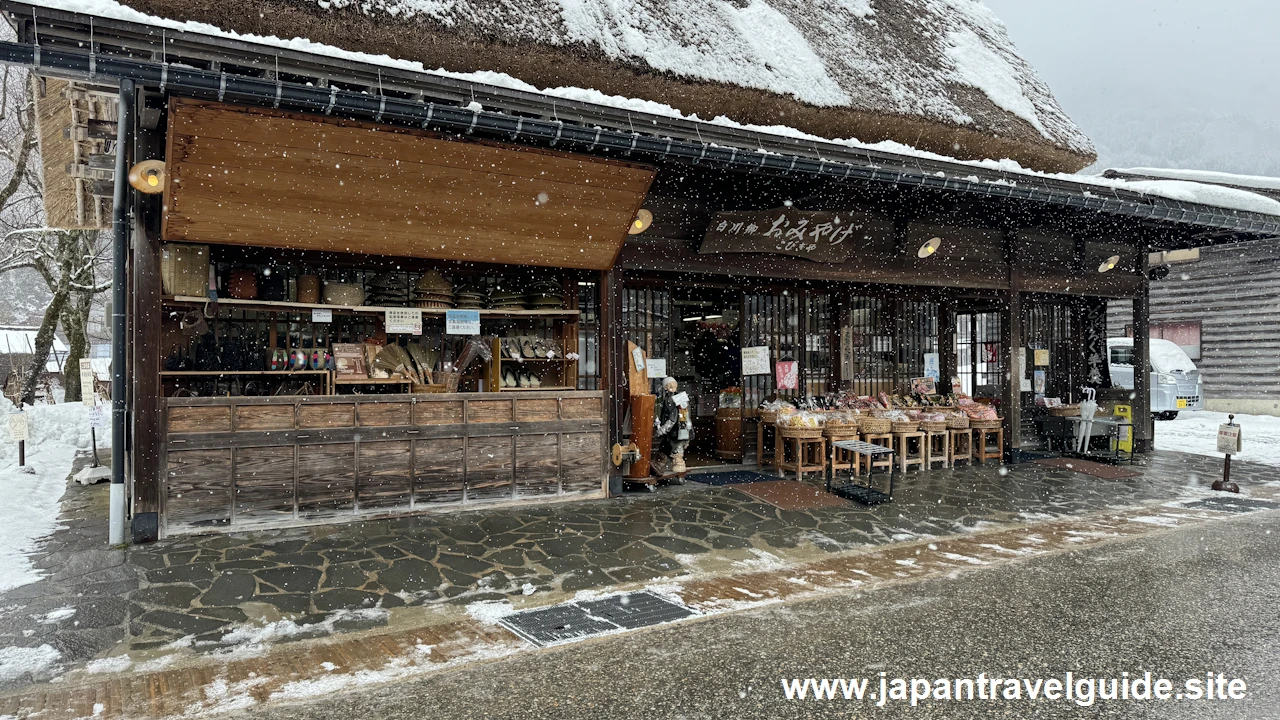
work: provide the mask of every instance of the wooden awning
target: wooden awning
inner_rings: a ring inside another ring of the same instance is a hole
[[[175,99],[169,109],[167,164],[171,179],[166,193],[163,235],[165,240],[601,270],[612,267],[656,171],[650,167],[577,155],[477,141],[451,140],[429,133],[358,122]]]

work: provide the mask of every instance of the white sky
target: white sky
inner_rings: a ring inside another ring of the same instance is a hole
[[[1161,165],[1280,176],[1280,3],[1276,0],[984,0],[1004,21],[1014,42],[1050,85],[1061,104],[1098,146],[1101,165]]]

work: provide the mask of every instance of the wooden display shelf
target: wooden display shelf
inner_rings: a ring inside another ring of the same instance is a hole
[[[576,390],[576,388],[561,386],[545,386],[535,387],[502,387],[499,392],[525,392],[548,391],[569,391]]]
[[[341,385],[352,385],[393,384],[413,384],[413,380],[406,378],[373,378],[347,377],[335,376],[333,383]]]
[[[350,306],[280,301],[246,300],[227,298],[220,298],[216,304],[255,310],[297,312],[319,309],[335,311],[343,313],[382,315],[388,310],[419,309],[424,315],[443,318],[447,309],[433,308],[416,308],[373,306]],[[479,309],[480,318],[500,319],[521,318],[576,318],[578,314],[577,310],[561,309],[519,310],[501,310]],[[165,296],[163,300],[165,304],[202,305],[213,302],[206,298],[195,296]]]
[[[500,359],[504,362],[510,362],[520,364],[532,362],[551,362],[555,363],[576,362],[575,360],[570,360],[566,358],[522,358],[520,359],[504,357]]]
[[[273,371],[267,370],[235,371],[213,370],[205,371],[196,370],[192,371],[161,371],[159,374],[161,378],[184,378],[238,376],[263,377],[286,379],[290,376],[296,376],[300,379],[319,379],[323,381],[325,394],[332,394],[333,388],[333,381],[330,370],[291,370]]]

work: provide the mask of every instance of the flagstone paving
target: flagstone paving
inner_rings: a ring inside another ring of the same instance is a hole
[[[346,636],[415,637],[425,626],[449,626],[466,636],[493,632],[476,628],[464,606],[501,599],[519,608],[552,604],[584,591],[604,591],[680,581],[690,602],[710,609],[766,597],[787,597],[831,574],[849,582],[836,566],[849,558],[940,538],[1086,518],[1108,511],[1203,497],[1221,466],[1211,458],[1163,452],[1147,457],[1140,478],[1112,482],[1042,465],[984,466],[911,474],[898,482],[894,502],[869,509],[855,504],[796,511],[780,510],[731,487],[694,484],[620,498],[521,508],[509,507],[276,531],[172,538],[123,551],[106,549],[102,489],[71,487],[64,503],[68,528],[55,534],[36,564],[52,574],[44,581],[0,596],[0,646],[36,647],[48,643],[61,653],[59,669],[65,673],[96,657],[104,668],[160,669],[175,658],[224,662],[254,643]],[[1280,495],[1280,469],[1237,463],[1232,477],[1258,496]],[[31,620],[62,606],[76,608],[74,616],[46,624]],[[48,677],[35,674],[9,680],[0,690],[17,690]],[[958,544],[954,556],[1001,553]],[[910,577],[915,570],[906,562],[885,577]],[[813,572],[782,578],[778,572],[803,566]],[[1091,537],[1083,525],[1071,541]],[[1125,533],[1100,529],[1101,538]],[[101,660],[105,655],[121,660],[118,666]]]

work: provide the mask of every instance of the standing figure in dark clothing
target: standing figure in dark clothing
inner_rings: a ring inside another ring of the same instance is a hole
[[[666,377],[663,382],[663,391],[660,401],[660,410],[655,416],[655,428],[654,435],[655,445],[659,450],[659,456],[655,457],[652,464],[659,474],[682,473],[687,470],[683,455],[686,447],[692,436],[692,424],[689,408],[689,399],[687,393],[678,392],[678,383],[673,377]],[[673,482],[683,482],[677,478]]]

